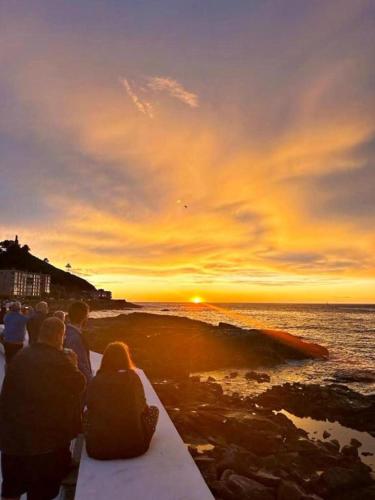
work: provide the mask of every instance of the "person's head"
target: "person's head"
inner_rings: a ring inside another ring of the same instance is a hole
[[[38,342],[49,345],[58,349],[62,351],[65,332],[65,325],[59,318],[51,317],[44,320],[39,331]]]
[[[65,318],[66,314],[65,312],[61,310],[58,310],[54,312],[54,317],[58,318],[62,321],[65,322]]]
[[[70,323],[80,326],[84,324],[88,317],[89,313],[89,308],[88,304],[82,301],[75,301],[77,302],[73,302],[69,308],[68,314]]]
[[[128,346],[122,342],[113,342],[108,345],[104,352],[102,359],[100,370],[102,372],[115,372],[121,370],[134,369],[135,366],[131,358]]]
[[[48,314],[49,309],[48,306],[47,302],[43,301],[40,302],[35,305],[35,310],[43,314]]]
[[[9,310],[13,312],[20,312],[22,307],[20,302],[19,301],[15,301],[10,304]]]

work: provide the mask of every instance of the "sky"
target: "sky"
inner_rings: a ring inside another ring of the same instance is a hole
[[[73,271],[97,286],[112,290],[115,296],[140,301],[185,301],[196,295],[214,302],[375,302],[375,64],[375,6],[373,0],[183,0],[126,0],[36,1],[1,0],[0,9],[0,239],[13,238],[15,234],[39,256],[62,268],[69,262]]]

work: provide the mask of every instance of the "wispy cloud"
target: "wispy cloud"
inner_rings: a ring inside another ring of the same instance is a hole
[[[154,91],[164,91],[185,104],[193,108],[199,107],[199,100],[198,95],[187,90],[178,81],[168,77],[164,77],[156,76],[148,79],[147,86]]]
[[[127,93],[134,104],[139,111],[150,118],[154,118],[153,108],[151,103],[141,99],[136,93],[133,89],[129,82],[126,78],[121,78],[120,81],[124,87]]]

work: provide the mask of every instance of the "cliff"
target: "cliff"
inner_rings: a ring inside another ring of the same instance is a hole
[[[51,275],[52,293],[54,293],[54,289],[59,288],[60,294],[72,294],[86,292],[92,292],[96,290],[94,286],[84,279],[80,277],[64,271],[55,267],[48,262],[37,257],[31,254],[27,245],[21,246],[17,242],[2,242],[3,249],[0,253],[0,269],[13,269],[24,270]]]

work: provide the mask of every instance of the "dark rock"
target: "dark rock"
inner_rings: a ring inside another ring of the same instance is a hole
[[[195,457],[199,455],[199,453],[197,447],[192,445],[188,445],[188,450],[191,455],[191,456]]]
[[[355,382],[364,383],[371,383],[375,382],[375,371],[357,370],[339,370],[333,376],[335,380],[339,383],[351,383]]]
[[[293,482],[289,481],[282,480],[278,488],[277,495],[277,500],[301,500],[305,493],[300,486]]]
[[[269,375],[265,373],[260,373],[253,371],[249,371],[245,374],[245,378],[248,380],[254,380],[258,382],[258,383],[269,382],[271,380]]]
[[[356,446],[346,445],[341,449],[341,453],[346,456],[357,457],[358,457],[358,449]]]
[[[343,491],[334,495],[330,498],[333,500],[375,500],[375,486],[368,486],[370,487],[357,488],[347,491]]]
[[[274,490],[259,483],[258,482],[244,476],[233,474],[227,481],[228,486],[237,496],[236,498],[239,500],[274,500]]]
[[[326,429],[323,433],[323,438],[326,439],[330,437],[331,435]]]
[[[273,487],[277,487],[281,480],[281,478],[268,472],[263,470],[253,471],[249,470],[247,475],[252,479],[266,486]]]
[[[347,489],[366,486],[366,485],[371,483],[371,477],[368,468],[363,466],[361,467],[354,467],[351,469],[340,467],[332,467],[326,471],[321,475],[320,482],[323,491],[328,491],[328,493],[334,493],[343,492]]]
[[[352,438],[350,442],[350,445],[354,447],[358,448],[362,446],[362,443],[358,440],[354,438]]]
[[[360,454],[366,457],[368,456],[372,456],[375,455],[371,452],[368,452],[364,451]]]
[[[334,439],[330,440],[330,443],[335,446],[338,451],[340,448],[340,444],[338,440],[337,439]]]
[[[246,475],[248,471],[250,466],[257,463],[257,459],[255,455],[247,450],[238,446],[232,444],[225,450],[221,458],[217,462],[217,466],[218,474],[221,475],[226,469],[230,469],[234,470],[237,474]]]
[[[351,428],[369,432],[375,435],[375,420],[373,416],[375,413],[375,395],[363,395],[352,390],[347,387],[335,384],[324,387],[317,384],[296,384],[285,384],[282,386],[275,386],[253,399],[258,405],[276,410],[284,409],[300,417],[304,417],[308,416],[320,420],[326,420],[337,421],[346,426]]]
[[[187,318],[170,315],[143,313],[133,313],[110,318],[90,319],[89,324],[91,330],[88,338],[91,350],[103,352],[108,343],[118,340],[126,342],[130,347],[136,364],[144,370],[150,378],[181,377],[193,372],[237,368],[255,369],[261,366],[273,366],[291,359],[305,359],[327,356],[326,349],[284,332],[272,332],[264,330],[249,330],[229,325],[221,325],[217,326]]]
[[[266,469],[274,471],[272,470],[274,470],[278,467],[279,463],[275,455],[273,454],[266,456],[261,459],[260,462]]]
[[[237,377],[238,376],[238,372],[232,372],[229,374],[229,378],[233,379]]]
[[[235,471],[231,469],[225,469],[221,475],[220,480],[221,481],[227,481],[231,475],[235,474]]]

